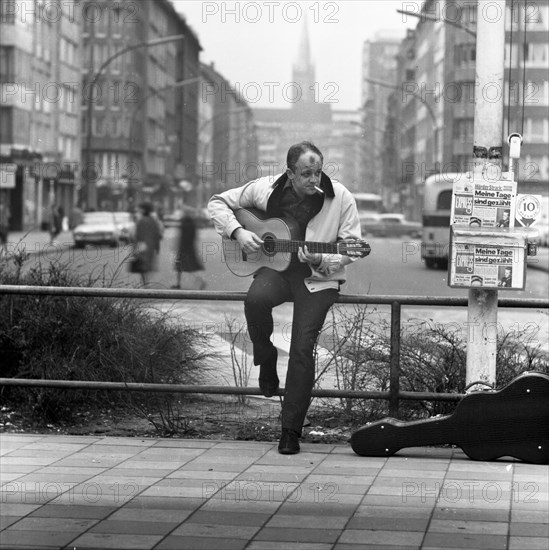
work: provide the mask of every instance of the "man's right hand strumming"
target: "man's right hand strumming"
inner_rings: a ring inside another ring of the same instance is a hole
[[[260,249],[263,242],[255,233],[240,227],[234,231],[232,236],[238,242],[240,247],[244,252],[248,253],[252,253]]]

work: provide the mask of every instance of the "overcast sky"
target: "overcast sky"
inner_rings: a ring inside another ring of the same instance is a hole
[[[305,18],[308,23],[312,59],[316,67],[317,99],[331,102],[334,109],[357,109],[360,103],[361,59],[364,40],[374,40],[379,33],[387,31],[400,38],[404,37],[407,28],[415,28],[417,20],[397,13],[397,9],[419,10],[420,1],[359,0],[290,2],[281,0],[265,1],[208,1],[174,0],[174,4],[197,34],[202,47],[201,60],[207,63],[213,61],[217,70],[242,93],[252,106],[281,107],[288,106],[297,91],[292,84],[292,67],[296,61]]]

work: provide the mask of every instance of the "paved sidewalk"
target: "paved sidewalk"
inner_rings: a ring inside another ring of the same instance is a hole
[[[478,462],[469,460],[461,451],[445,448],[411,448],[389,458],[357,457],[347,445],[303,444],[301,455],[280,456],[274,443],[257,442],[16,434],[0,434],[1,512],[0,548],[9,548],[224,549],[264,550],[277,548],[311,550],[405,549],[465,549],[547,550],[549,538],[548,467],[512,461]]]

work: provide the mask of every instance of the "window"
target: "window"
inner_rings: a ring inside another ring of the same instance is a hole
[[[104,137],[105,135],[105,117],[103,116],[95,116],[92,120],[93,131],[93,135],[97,137]]]
[[[0,46],[0,82],[5,83],[10,83],[15,81],[14,60],[15,62],[14,49],[12,46]]]
[[[456,67],[472,67],[475,65],[476,57],[476,48],[475,44],[471,43],[467,43],[465,44],[457,44],[454,48],[454,62]]]
[[[548,126],[548,122],[549,122],[547,118],[527,118],[525,126],[525,141],[540,142],[544,142],[548,141],[549,135]]]
[[[0,120],[3,122],[0,125],[0,142],[5,143],[9,143],[13,142],[13,131],[12,133],[13,125],[13,107],[0,107]]]
[[[454,139],[460,142],[468,142],[472,141],[473,135],[473,119],[455,119],[454,123],[453,134]]]
[[[525,43],[524,46],[524,58],[528,66],[545,67],[547,64],[548,54],[549,48],[549,44],[545,43]]]
[[[452,190],[444,190],[439,193],[437,200],[437,210],[450,210],[452,202]]]

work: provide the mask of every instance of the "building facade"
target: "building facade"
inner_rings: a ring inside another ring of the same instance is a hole
[[[27,1],[7,0],[0,3],[0,85],[2,100],[0,107],[0,201],[8,205],[11,213],[10,226],[11,230],[27,230],[48,225],[52,205],[61,206],[68,215],[76,200],[76,190],[80,182],[80,119],[81,21],[78,0]]]
[[[258,147],[254,114],[248,103],[242,96],[215,68],[213,64],[202,64],[199,106],[200,120],[198,135],[198,149],[197,178],[200,183],[198,199],[199,205],[205,205],[212,194],[241,185],[258,177]]]
[[[423,200],[423,183],[428,176],[439,171],[458,172],[471,170],[473,157],[475,93],[491,94],[486,100],[497,100],[500,93],[504,98],[503,129],[503,166],[506,171],[509,166],[507,136],[514,131],[523,135],[521,157],[515,174],[519,184],[519,192],[548,195],[549,187],[549,26],[549,1],[543,0],[531,5],[507,1],[506,14],[505,76],[503,90],[493,87],[479,92],[475,87],[476,49],[476,4],[463,1],[453,3],[452,25],[442,17],[442,2],[430,1],[424,3],[422,13],[415,27],[400,44],[397,60],[397,85],[388,100],[388,110],[395,113],[396,123],[401,129],[400,138],[386,139],[394,148],[390,156],[398,161],[400,175],[387,163],[384,169],[384,181],[392,181],[397,178],[394,209],[403,211],[412,219],[421,219]]]
[[[378,32],[373,40],[366,40],[363,45],[362,62],[361,110],[363,127],[362,140],[363,154],[361,160],[363,191],[382,195],[386,205],[389,201],[387,185],[383,178],[382,165],[384,153],[384,138],[383,134],[387,120],[390,115],[387,106],[387,99],[391,92],[391,87],[376,85],[374,81],[395,85],[397,55],[400,39],[394,33]]]
[[[169,0],[130,2],[115,2],[111,0],[83,0],[84,88],[87,92],[84,101],[83,134],[84,183],[81,201],[85,208],[125,208],[138,200],[147,198],[166,209],[180,192],[179,182],[186,179],[194,180],[196,157],[196,136],[198,120],[199,58],[200,45],[197,37]]]

